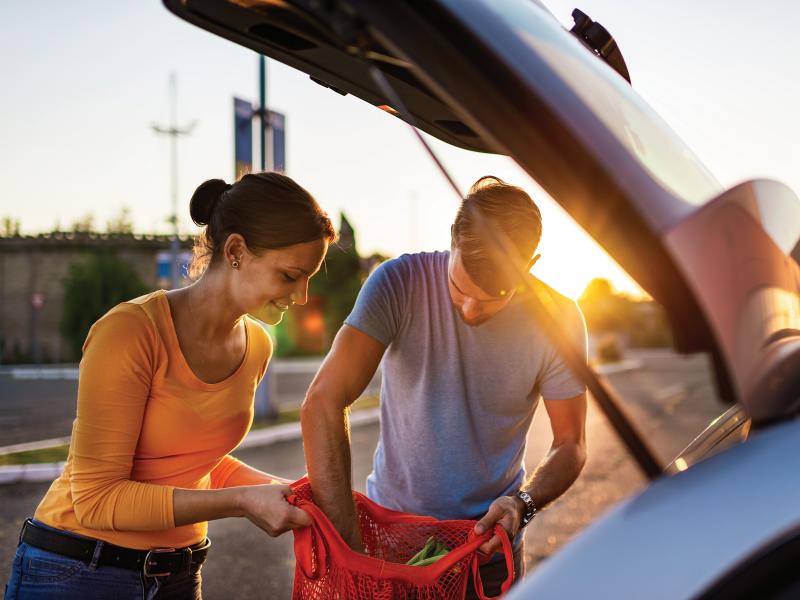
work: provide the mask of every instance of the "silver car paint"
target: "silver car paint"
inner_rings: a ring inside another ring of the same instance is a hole
[[[660,479],[640,494],[622,503],[537,568],[507,596],[507,600],[570,598],[658,599],[675,600],[695,597],[729,570],[772,540],[793,529],[800,528],[800,487],[797,483],[796,459],[800,452],[800,422],[795,420],[752,435],[749,441],[699,463],[682,473]]]

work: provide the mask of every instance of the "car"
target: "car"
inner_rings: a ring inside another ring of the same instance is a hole
[[[163,0],[168,9],[184,20],[302,71],[319,84],[365,101],[454,146],[511,156],[666,310],[679,352],[710,355],[718,394],[730,407],[669,465],[663,465],[627,416],[607,382],[562,340],[558,342],[573,369],[582,377],[649,482],[644,490],[625,500],[538,567],[509,594],[508,598],[800,598],[800,484],[794,460],[800,453],[800,200],[787,186],[771,180],[753,180],[724,190],[702,163],[634,90],[620,49],[608,31],[579,10],[574,13],[575,26],[569,31],[537,0],[381,0]],[[533,307],[547,315],[546,302]]]

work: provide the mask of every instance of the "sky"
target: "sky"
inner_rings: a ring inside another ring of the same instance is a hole
[[[85,1],[74,3],[3,0],[0,10],[0,216],[19,220],[23,234],[66,228],[89,213],[101,229],[127,206],[138,232],[167,232],[171,202],[169,141],[153,132],[151,125],[169,122],[168,79],[173,70],[177,76],[179,126],[195,122],[191,135],[179,142],[178,200],[181,231],[196,234],[187,209],[194,188],[208,178],[233,179],[233,96],[258,100],[258,59],[254,53],[179,20],[156,1]],[[585,0],[577,6],[611,31],[622,49],[636,90],[681,136],[725,187],[761,176],[776,179],[800,192],[800,62],[793,29],[800,20],[800,2],[774,0],[770,2],[691,0],[632,2]],[[342,97],[311,82],[307,76],[270,60],[268,68],[268,106],[287,115],[287,172],[311,192],[333,217],[344,211],[356,230],[361,254],[377,251],[389,254],[446,248],[458,200],[404,123],[351,96]],[[636,284],[509,158],[463,151],[434,140],[433,145],[463,191],[481,175],[492,174],[525,188],[541,208],[545,228],[534,273],[569,297],[577,297],[592,277],[607,277],[618,290],[638,292]],[[552,12],[566,26],[577,0],[544,0]]]

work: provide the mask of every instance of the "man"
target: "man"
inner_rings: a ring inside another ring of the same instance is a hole
[[[478,180],[462,203],[451,230],[451,251],[407,255],[385,262],[369,277],[308,392],[301,415],[308,472],[315,500],[353,549],[362,548],[351,492],[351,467],[346,408],[360,396],[383,359],[380,437],[367,487],[368,496],[387,508],[444,519],[478,519],[477,534],[501,524],[514,542],[516,580],[525,573],[521,528],[539,510],[565,492],[578,476],[585,462],[586,387],[575,378],[544,333],[524,297],[525,288],[498,263],[495,240],[487,235],[486,220],[508,240],[514,252],[505,258],[526,274],[540,257],[535,255],[542,229],[540,212],[525,191],[491,176]],[[523,460],[528,430],[540,397],[544,399],[553,434],[552,448],[527,480]],[[528,275],[536,289],[550,297],[565,335],[586,353],[586,331],[578,305]],[[494,559],[480,569],[486,592],[495,596],[507,573],[496,535],[480,548]]]

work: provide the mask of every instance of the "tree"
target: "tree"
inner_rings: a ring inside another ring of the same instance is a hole
[[[597,278],[591,280],[578,301],[584,315],[589,330],[595,332],[603,332],[618,331],[625,327],[625,320],[629,312],[629,308],[627,299],[615,293],[611,284],[607,279]]]
[[[329,345],[353,307],[363,282],[361,270],[361,260],[354,248],[349,250],[340,249],[335,246],[328,252],[322,271],[312,279],[309,288],[309,293],[324,298],[324,315],[326,339]]]
[[[94,217],[90,212],[85,215],[72,223],[72,231],[75,233],[91,233],[94,229]]]
[[[668,347],[672,345],[672,336],[668,321],[662,307],[652,300],[635,299],[615,291],[608,280],[597,278],[589,283],[578,301],[584,314],[589,332],[596,334],[612,334],[625,340],[627,345],[634,347]]]
[[[76,357],[80,357],[82,347],[91,325],[118,303],[140,296],[148,291],[131,264],[113,254],[92,254],[86,262],[79,262],[71,264],[63,281],[64,298],[60,330]]]
[[[2,221],[2,226],[1,230],[0,237],[14,237],[19,236],[20,230],[20,224],[19,220],[12,219],[11,217],[5,216]]]
[[[106,232],[110,234],[133,234],[133,221],[131,215],[131,211],[129,207],[123,206],[118,214],[107,222]]]
[[[357,251],[355,230],[342,212],[338,242],[330,247],[321,272],[310,282],[309,293],[324,299],[324,317],[326,341],[328,347],[333,339],[352,309],[363,282],[361,259]]]

